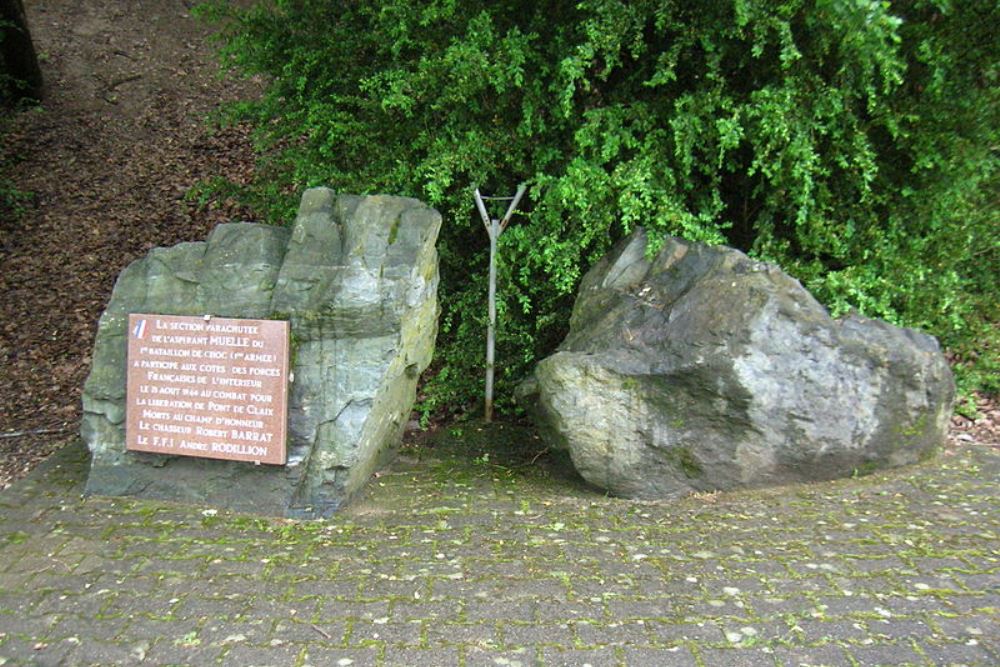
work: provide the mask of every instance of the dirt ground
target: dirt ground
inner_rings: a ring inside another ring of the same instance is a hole
[[[253,219],[251,213],[224,202],[210,210],[200,210],[183,195],[200,180],[215,176],[244,181],[252,168],[252,153],[246,132],[240,128],[215,131],[204,121],[222,102],[255,92],[254,83],[221,77],[207,28],[190,15],[189,3],[178,0],[26,0],[26,11],[47,84],[43,106],[17,114],[1,147],[16,187],[32,194],[20,219],[0,219],[0,480],[0,489],[75,436],[79,428],[81,387],[87,375],[96,324],[120,270],[153,247],[202,238],[218,222]]]
[[[221,77],[207,28],[190,15],[191,2],[183,0],[25,0],[28,18],[47,84],[43,106],[15,115],[0,151],[18,188],[33,194],[21,218],[0,220],[0,488],[4,488],[78,434],[81,390],[88,371],[96,324],[120,270],[153,247],[203,239],[218,222],[255,219],[251,212],[225,201],[203,211],[183,197],[200,180],[220,176],[245,183],[252,172],[252,152],[245,128],[212,131],[205,120],[222,102],[255,93],[260,83]],[[983,402],[984,417],[977,422],[956,418],[953,442],[997,445],[1000,404]]]

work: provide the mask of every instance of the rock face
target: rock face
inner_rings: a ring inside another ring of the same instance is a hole
[[[359,490],[377,467],[385,462],[399,442],[414,401],[417,378],[431,360],[437,327],[438,264],[435,243],[441,222],[440,214],[416,200],[383,196],[336,196],[326,188],[307,190],[292,229],[246,223],[219,225],[206,241],[156,249],[124,269],[99,324],[91,372],[84,389],[82,435],[93,455],[87,493],[106,495],[129,495],[186,501],[263,513],[302,517],[329,515]],[[290,320],[291,369],[295,376],[289,393],[288,464],[279,467],[128,452],[124,445],[126,334],[128,313],[140,313]]]
[[[539,363],[534,377],[519,388],[521,398],[554,439],[567,447],[575,466],[586,480],[623,497],[670,498],[692,492],[835,478],[913,462],[930,455],[943,440],[954,397],[954,381],[935,339],[924,334],[853,316],[834,321],[800,284],[773,266],[754,261],[738,251],[669,239],[652,261],[645,256],[646,236],[641,229],[627,238],[585,276],[573,311],[570,333],[555,354]]]

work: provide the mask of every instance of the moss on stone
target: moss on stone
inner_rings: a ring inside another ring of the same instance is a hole
[[[388,245],[393,245],[397,238],[399,229],[401,222],[401,217],[396,217],[393,221],[389,231],[388,240]]]
[[[689,447],[685,446],[677,446],[665,450],[665,455],[672,465],[683,473],[686,478],[691,479],[696,479],[704,476],[704,470]]]

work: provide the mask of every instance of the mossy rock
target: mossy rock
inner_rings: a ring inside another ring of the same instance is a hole
[[[835,478],[917,462],[930,456],[943,443],[955,393],[952,375],[935,339],[924,334],[856,316],[835,321],[799,283],[774,266],[754,261],[736,250],[669,239],[655,257],[646,257],[646,237],[641,228],[625,239],[584,277],[573,311],[570,332],[556,353],[538,364],[534,376],[519,390],[520,397],[552,441],[566,447],[583,478],[620,496],[670,499],[687,493]]]
[[[431,361],[437,329],[438,262],[435,244],[442,219],[437,212],[416,200],[401,197],[336,195],[324,187],[306,191],[291,229],[247,223],[219,225],[206,241],[156,249],[123,270],[99,325],[91,372],[84,389],[82,434],[93,455],[88,493],[172,499],[262,513],[304,517],[328,515],[349,500],[396,450],[412,408],[418,376]],[[289,391],[287,465],[273,467],[231,462],[133,453],[124,450],[126,325],[129,313],[141,313],[288,320],[291,324],[291,370],[295,379]]]

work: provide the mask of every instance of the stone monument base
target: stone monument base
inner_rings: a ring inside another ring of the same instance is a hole
[[[323,187],[305,192],[294,225],[289,229],[249,223],[220,224],[206,241],[155,249],[123,270],[99,324],[91,371],[84,389],[82,435],[93,456],[86,492],[101,495],[125,495],[187,502],[244,511],[301,518],[328,516],[358,492],[376,469],[392,458],[412,409],[418,376],[431,361],[437,325],[438,264],[435,243],[442,219],[437,212],[416,200],[389,196],[337,196]],[[132,312],[290,321],[290,379],[287,420],[287,462],[283,465],[265,465],[128,451],[125,446],[127,321]]]

